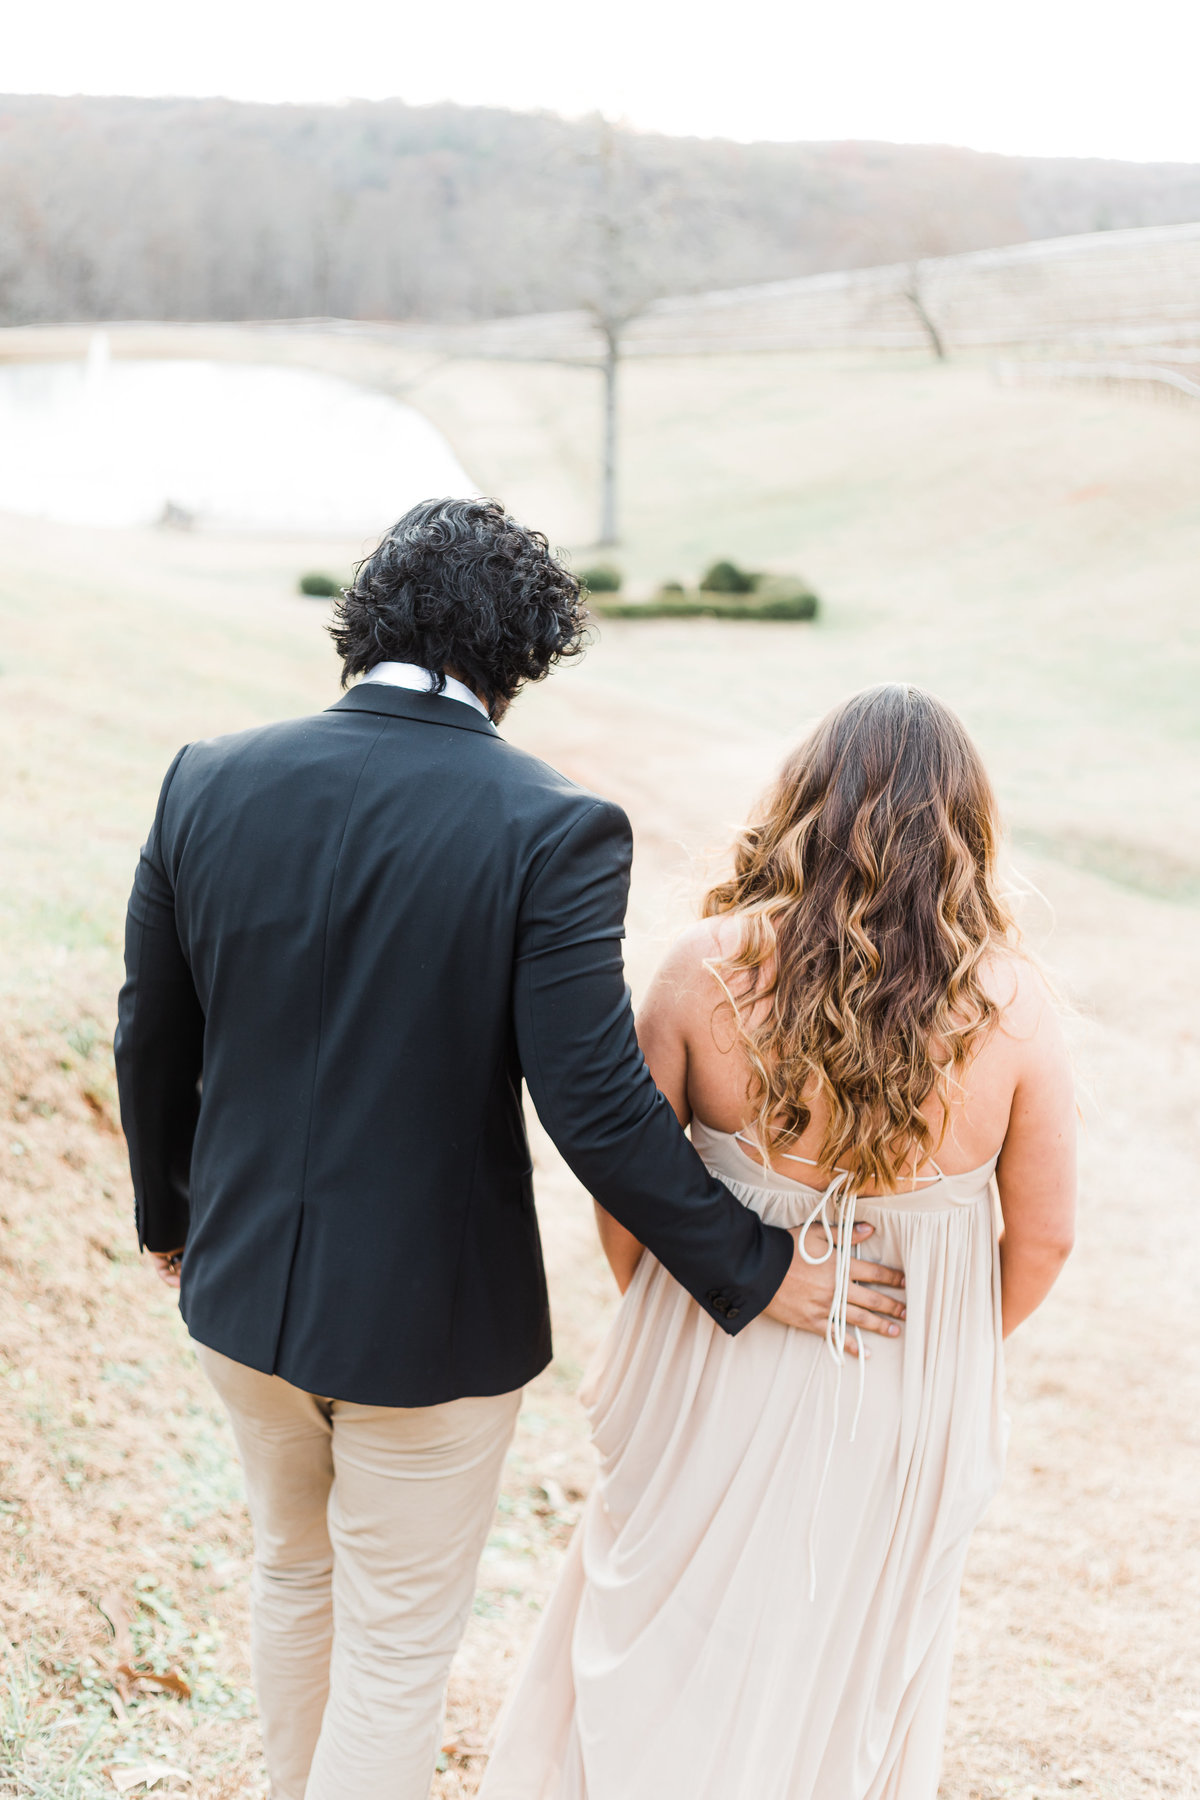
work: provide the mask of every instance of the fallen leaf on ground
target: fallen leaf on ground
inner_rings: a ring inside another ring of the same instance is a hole
[[[182,1699],[191,1699],[191,1689],[185,1678],[175,1669],[162,1673],[138,1669],[136,1665],[126,1662],[118,1666],[116,1672],[118,1691],[126,1689],[121,1698],[128,1699],[132,1690],[138,1685],[153,1687],[173,1694]]]
[[[147,1763],[139,1765],[106,1765],[104,1771],[120,1794],[130,1792],[139,1787],[149,1791],[163,1781],[179,1780],[191,1785],[192,1778],[188,1772],[164,1763]]]
[[[103,1096],[92,1089],[85,1089],[81,1095],[97,1127],[107,1134],[116,1136],[117,1127],[112,1117],[106,1100]]]
[[[540,1484],[541,1490],[545,1495],[550,1507],[554,1510],[560,1512],[567,1506],[567,1498],[561,1485],[552,1476],[545,1476]]]
[[[113,1647],[115,1663],[122,1664],[132,1662],[134,1651],[132,1635],[132,1613],[124,1596],[116,1590],[103,1594],[97,1603],[98,1609],[107,1620],[113,1633],[114,1643]]]
[[[129,1700],[138,1686],[156,1688],[188,1701],[191,1696],[190,1686],[182,1674],[173,1669],[161,1674],[138,1668],[135,1661],[132,1631],[132,1612],[124,1596],[117,1591],[109,1591],[97,1603],[98,1609],[107,1620],[113,1632],[113,1653],[115,1666],[113,1682],[117,1697],[123,1703]]]
[[[453,1738],[442,1745],[442,1754],[462,1760],[483,1754],[487,1748],[484,1738],[478,1733],[467,1731],[458,1734]]]

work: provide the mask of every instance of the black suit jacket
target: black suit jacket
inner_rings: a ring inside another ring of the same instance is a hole
[[[518,1388],[551,1357],[549,1318],[521,1097],[523,1075],[545,1127],[582,1183],[647,1245],[726,1330],[739,1331],[770,1301],[794,1253],[789,1234],[764,1225],[705,1170],[651,1079],[636,1043],[620,953],[632,844],[625,814],[504,741],[470,706],[441,696],[364,683],[325,713],[186,747],[169,768],[130,900],[115,1057],[143,1247],[185,1249],[181,1301],[189,1329],[200,1342],[318,1394],[372,1404],[419,1405]]]

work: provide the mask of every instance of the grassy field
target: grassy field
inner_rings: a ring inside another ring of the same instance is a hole
[[[715,555],[806,574],[825,603],[818,626],[610,623],[587,658],[520,702],[509,735],[628,806],[638,836],[629,966],[639,988],[751,798],[809,719],[852,688],[886,676],[920,679],[960,708],[985,750],[1011,823],[1028,930],[1071,994],[1086,1125],[1081,1242],[1059,1291],[1012,1346],[1010,1477],[975,1542],[965,1591],[944,1800],[1145,1800],[1200,1793],[1200,1585],[1195,1494],[1200,1357],[1192,1288],[1200,1230],[1197,1142],[1200,849],[1200,593],[1200,410],[1140,404],[1106,394],[997,388],[981,365],[768,357],[632,364],[625,383],[625,565],[634,584],[692,575]],[[0,1655],[11,1644],[0,1711],[0,1794],[82,1798],[117,1791],[112,1775],[162,1763],[187,1772],[205,1800],[262,1792],[245,1655],[246,1532],[228,1436],[164,1291],[137,1265],[108,1054],[124,898],[163,768],[181,741],[327,705],[337,689],[322,607],[292,593],[300,568],[346,568],[364,546],[72,529],[0,517],[0,1059]],[[539,1189],[555,1303],[557,1362],[529,1395],[467,1643],[454,1673],[439,1800],[473,1793],[485,1731],[547,1589],[591,1472],[573,1390],[612,1306],[584,1201],[546,1143],[538,1143]],[[588,371],[486,366],[401,367],[383,351],[322,340],[283,349],[410,393],[443,426],[470,473],[583,557],[593,499],[596,385]],[[118,1683],[112,1620],[191,1686],[191,1700]],[[154,346],[254,354],[253,336],[207,332]]]

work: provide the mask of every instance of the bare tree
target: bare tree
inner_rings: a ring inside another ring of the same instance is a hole
[[[595,146],[582,158],[590,176],[587,201],[580,212],[577,260],[579,301],[595,322],[602,346],[599,365],[604,385],[598,547],[614,547],[618,542],[618,463],[619,379],[626,331],[651,303],[672,288],[670,259],[663,256],[663,239],[672,220],[676,197],[672,170],[657,168],[633,154],[633,136],[601,116],[595,122]]]
[[[588,304],[604,340],[603,373],[604,390],[600,524],[598,544],[609,547],[617,543],[617,472],[618,378],[623,332],[640,309],[640,283],[630,283],[631,243],[628,220],[623,211],[621,187],[628,185],[618,180],[616,136],[608,120],[601,121],[599,157],[600,194],[595,223],[597,257]]]
[[[947,360],[946,339],[935,313],[935,303],[928,286],[928,262],[948,252],[945,246],[953,241],[943,190],[931,184],[915,182],[906,184],[882,218],[873,218],[863,234],[873,260],[881,264],[900,263],[902,270],[900,290],[919,323],[937,360]]]
[[[916,161],[899,179],[886,206],[873,215],[862,236],[877,263],[899,263],[903,269],[899,291],[913,312],[937,361],[947,360],[948,346],[944,319],[940,318],[931,278],[937,260],[962,250],[980,248],[996,240],[996,224],[1011,210],[1013,237],[1021,235],[1014,202],[1011,164],[1000,158],[984,159],[965,182],[962,169],[935,152],[915,151]]]
[[[935,356],[940,361],[947,360],[947,352],[944,338],[931,309],[931,303],[924,281],[925,258],[919,257],[908,262],[906,277],[902,291],[926,333]]]

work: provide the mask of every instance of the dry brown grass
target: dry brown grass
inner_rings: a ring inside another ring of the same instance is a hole
[[[62,1018],[27,1032],[7,1031],[2,1047],[5,1115],[0,1146],[0,1277],[6,1298],[2,1343],[4,1447],[0,1489],[0,1616],[8,1646],[6,1739],[0,1751],[0,1793],[40,1796],[113,1792],[98,1773],[106,1765],[164,1762],[190,1771],[199,1793],[217,1800],[263,1792],[246,1653],[246,1582],[249,1545],[241,1488],[225,1418],[198,1370],[171,1296],[141,1268],[131,1236],[124,1149],[113,1121],[110,1058],[83,1023]],[[472,1767],[504,1672],[513,1624],[545,1595],[553,1553],[564,1543],[587,1479],[587,1457],[569,1400],[578,1368],[563,1357],[530,1393],[483,1571],[472,1644],[458,1671],[443,1794],[469,1791],[457,1777]],[[191,1688],[190,1702],[143,1690],[121,1699],[111,1624],[114,1600],[131,1614],[138,1667],[178,1672]],[[85,1745],[91,1748],[73,1789],[67,1784],[71,1759]],[[17,1742],[21,1705],[30,1708],[24,1743]],[[596,1283],[585,1278],[582,1291],[597,1305]]]
[[[889,368],[809,380],[832,472],[815,505],[805,421],[787,438],[789,362],[772,391],[762,362],[743,379],[771,453],[797,480],[788,553],[817,579],[829,606],[822,628],[614,624],[588,659],[521,702],[511,735],[628,806],[639,838],[628,948],[635,989],[688,909],[706,859],[804,722],[847,689],[885,673],[922,676],[962,710],[984,746],[1047,907],[1031,902],[1028,923],[1072,993],[1087,1124],[1080,1245],[1058,1292],[1012,1347],[1010,1477],[975,1541],[964,1598],[943,1800],[1182,1800],[1200,1791],[1200,1568],[1196,1490],[1200,1349],[1195,1323],[1199,954],[1193,884],[1200,861],[1194,573],[1200,542],[1200,424],[1064,395],[997,397],[971,369],[937,387]],[[300,567],[347,562],[357,546],[82,532],[0,519],[0,995],[0,1620],[12,1652],[4,1693],[0,1793],[42,1800],[116,1792],[101,1768],[155,1758],[188,1770],[203,1800],[229,1800],[263,1790],[245,1659],[246,1532],[228,1432],[194,1365],[168,1295],[136,1262],[108,1051],[124,895],[161,772],[180,741],[327,704],[335,691],[320,609],[290,593]],[[591,1470],[573,1389],[612,1306],[583,1197],[543,1142],[537,1160],[556,1315],[557,1363],[529,1394],[466,1645],[454,1671],[438,1800],[474,1793],[484,1732],[533,1625]],[[632,399],[648,464],[653,437],[694,469],[699,401],[672,371],[644,370]],[[133,1614],[138,1651],[188,1677],[193,1699],[113,1694],[113,1638],[98,1603],[115,1594]],[[668,555],[744,550],[727,507],[706,522],[680,498],[641,553],[649,577]],[[526,394],[526,510],[537,515],[538,414],[561,404],[539,375]],[[709,496],[737,473],[728,432],[715,443]],[[488,376],[487,454],[511,370]],[[974,408],[987,441],[950,454]],[[713,365],[704,376],[728,400],[736,371]],[[788,509],[777,494],[769,524],[782,546]],[[838,468],[853,491],[836,507]]]

